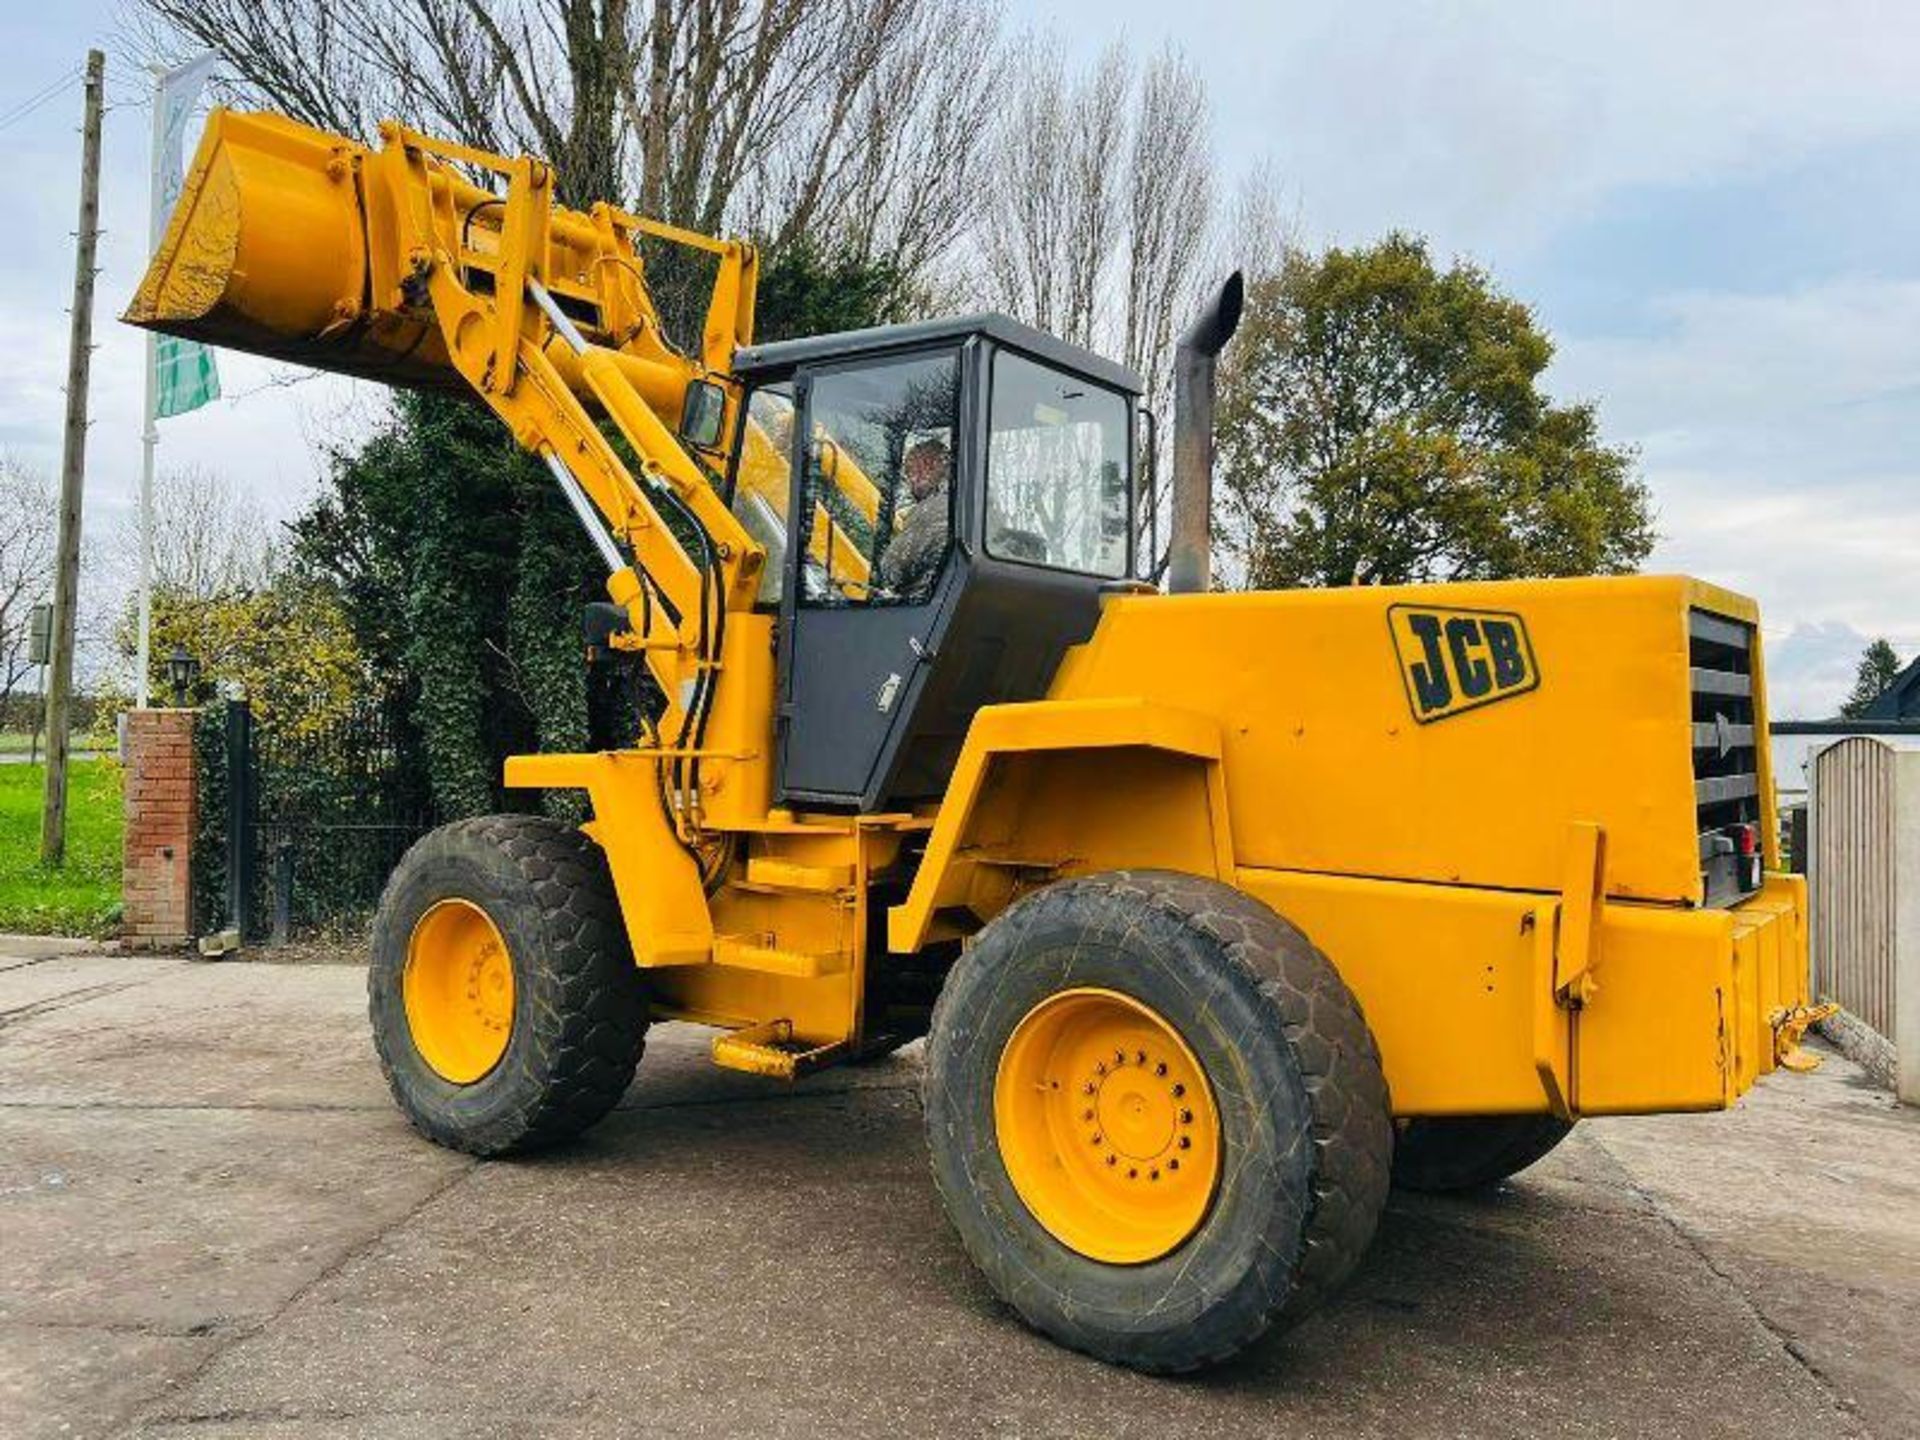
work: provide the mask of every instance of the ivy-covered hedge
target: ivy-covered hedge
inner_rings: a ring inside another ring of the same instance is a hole
[[[196,758],[197,826],[191,864],[192,912],[196,934],[207,935],[227,927],[228,884],[228,753],[225,703],[204,707],[197,714],[194,731]]]

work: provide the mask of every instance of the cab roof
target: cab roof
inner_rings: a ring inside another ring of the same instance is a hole
[[[1042,360],[1077,372],[1095,381],[1136,396],[1143,392],[1143,382],[1135,372],[1087,349],[1072,344],[1002,314],[989,312],[856,330],[743,347],[734,352],[733,374],[750,381],[778,378],[803,365],[866,356],[979,335]]]

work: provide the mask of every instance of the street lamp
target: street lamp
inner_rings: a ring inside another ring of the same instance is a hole
[[[166,663],[168,676],[173,688],[176,708],[185,708],[187,692],[197,680],[201,669],[200,661],[186,651],[183,645],[175,644]]]

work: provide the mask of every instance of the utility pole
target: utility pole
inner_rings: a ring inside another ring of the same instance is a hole
[[[99,176],[103,118],[104,54],[96,49],[87,52],[81,184],[73,297],[52,626],[52,660],[47,696],[47,763],[42,817],[41,858],[45,865],[64,863],[70,719],[88,411],[88,392],[99,211]]]

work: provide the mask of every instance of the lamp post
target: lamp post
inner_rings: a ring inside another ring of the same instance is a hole
[[[176,708],[185,708],[187,703],[187,692],[197,681],[201,668],[200,661],[186,651],[183,645],[175,644],[167,662],[167,673],[173,689]]]

